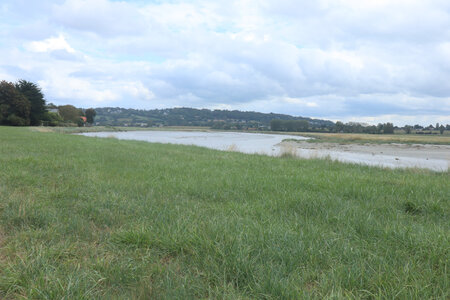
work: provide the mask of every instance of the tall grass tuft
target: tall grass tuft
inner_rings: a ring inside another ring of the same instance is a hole
[[[298,158],[297,153],[297,148],[294,146],[290,144],[285,143],[280,146],[280,152],[279,157],[284,158]]]

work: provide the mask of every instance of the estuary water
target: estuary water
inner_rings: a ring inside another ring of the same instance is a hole
[[[348,145],[342,146],[338,144],[309,143],[305,141],[310,138],[293,135],[263,134],[256,133],[224,132],[174,131],[153,131],[102,132],[83,133],[80,135],[95,137],[111,137],[123,140],[136,140],[157,143],[163,143],[193,145],[224,151],[236,151],[251,154],[261,154],[273,156],[278,156],[285,152],[303,158],[327,158],[343,162],[354,163],[391,168],[423,168],[435,171],[449,171],[450,146],[440,145],[420,145],[416,146],[388,144],[384,145]],[[292,141],[282,142],[287,139]]]
[[[250,133],[227,132],[171,131],[128,131],[126,132],[96,132],[84,133],[81,135],[99,137],[112,137],[123,140],[135,140],[159,143],[164,143],[190,145],[200,146],[223,151],[235,151],[252,154],[279,155],[282,149],[279,144],[285,139],[305,140],[309,138],[299,136],[289,135],[266,134]]]

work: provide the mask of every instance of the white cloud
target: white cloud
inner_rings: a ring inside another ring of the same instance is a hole
[[[104,89],[100,86],[94,85],[88,80],[61,76],[54,74],[55,75],[44,81],[39,82],[44,92],[49,93],[62,100],[76,100],[84,104],[100,104],[103,102],[110,102],[118,99],[119,95],[110,89]]]
[[[69,53],[74,53],[75,51],[69,44],[65,39],[65,37],[61,34],[57,37],[53,37],[40,41],[34,41],[29,43],[25,46],[29,51],[38,52],[49,52],[57,50],[64,50],[68,52]]]
[[[131,96],[135,99],[146,100],[150,100],[154,98],[154,94],[140,82],[124,82],[122,88],[125,94],[127,94]]]

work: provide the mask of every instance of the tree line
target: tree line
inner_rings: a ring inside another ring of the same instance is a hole
[[[3,80],[0,84],[0,125],[21,126],[84,126],[88,124],[93,125],[97,115],[97,125],[130,126],[207,126],[215,129],[236,130],[254,129],[293,132],[332,132],[355,133],[384,134],[393,134],[395,129],[401,129],[390,123],[380,123],[376,125],[366,125],[354,122],[344,123],[339,121],[335,123],[331,121],[286,115],[282,114],[220,110],[197,109],[184,107],[180,108],[145,110],[106,107],[95,109],[91,108],[87,109],[77,108],[71,105],[57,106],[51,103],[47,105],[42,90],[37,84],[24,80],[20,80],[15,83],[8,82]],[[439,131],[442,135],[445,130],[450,130],[450,125],[444,125],[437,123],[435,127],[431,125],[424,127],[417,125],[412,126],[408,125],[401,128],[407,134],[414,132],[418,134],[435,134]]]
[[[450,131],[450,124],[446,124],[445,126],[442,124],[436,123],[435,127],[431,124],[427,126],[424,127],[417,124],[413,126],[411,125],[406,125],[402,128],[406,134],[410,134],[414,131],[417,134],[433,134],[433,131],[439,131],[440,134],[443,134],[445,130]]]
[[[365,126],[359,123],[354,122],[350,122],[345,124],[343,122],[337,121],[334,127],[334,132],[353,133],[357,133],[380,134],[394,134],[394,124],[389,122],[385,123],[380,123],[377,125],[373,125]]]
[[[394,134],[394,130],[408,134],[414,133],[417,134],[443,134],[445,130],[450,130],[450,125],[448,124],[445,126],[441,124],[437,123],[435,127],[431,125],[423,127],[423,126],[417,124],[413,126],[409,125],[406,125],[402,127],[398,127],[391,123],[380,123],[377,125],[365,125],[360,123],[354,122],[345,123],[337,121],[335,125],[333,130],[334,132],[351,133],[357,133],[380,134]]]
[[[407,125],[401,128],[394,126],[394,124],[389,122],[385,123],[380,123],[377,125],[368,125],[355,122],[351,122],[345,123],[338,121],[332,126],[321,127],[317,126],[313,126],[306,120],[291,120],[273,119],[270,123],[270,129],[273,131],[298,132],[323,132],[346,133],[356,133],[379,134],[394,134],[394,129],[401,129],[404,133],[409,134],[414,130],[416,134],[436,134],[438,133],[443,134],[445,130],[450,130],[450,125],[444,125],[437,123],[435,127],[432,125],[425,127],[418,125],[411,126]]]
[[[19,126],[38,126],[42,125],[49,126],[75,126],[73,125],[83,126],[86,124],[93,124],[97,112],[92,108],[86,110],[69,105],[58,106],[51,104],[47,105],[41,88],[35,83],[25,80],[20,80],[14,83],[3,80],[0,83],[0,125]]]
[[[270,129],[273,131],[298,132],[333,132],[337,133],[341,132],[350,133],[359,133],[382,134],[380,133],[389,134],[394,134],[394,125],[391,123],[378,124],[377,126],[363,126],[362,124],[350,122],[345,124],[339,121],[336,122],[333,126],[321,127],[313,126],[306,120],[289,120],[273,119],[270,124]]]
[[[346,133],[356,133],[379,134],[394,134],[394,130],[397,130],[406,134],[410,134],[414,132],[416,134],[443,134],[445,130],[450,130],[450,124],[445,125],[437,123],[435,126],[431,125],[424,127],[416,124],[415,126],[407,125],[400,127],[394,126],[394,124],[389,122],[385,123],[380,123],[377,125],[370,125],[353,122],[344,123],[338,120],[332,127],[321,128],[313,127],[305,121],[291,121],[275,119],[271,121],[271,130],[278,131],[284,131],[293,132],[297,131],[304,132],[323,132]]]
[[[293,120],[307,120],[311,127],[331,127],[335,124],[332,121],[291,116],[282,114],[253,112],[251,111],[198,109],[185,107],[175,108],[146,110],[140,109],[130,109],[115,107],[104,107],[100,108],[96,108],[97,114],[96,125],[125,126],[199,126],[212,127],[218,129],[264,129],[268,130],[272,119]]]
[[[303,132],[312,130],[308,121],[306,120],[287,120],[275,119],[270,122],[270,126],[271,130],[276,131],[297,132]]]

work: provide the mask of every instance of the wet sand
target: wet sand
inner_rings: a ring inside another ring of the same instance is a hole
[[[350,144],[328,143],[312,143],[301,141],[287,141],[279,144],[280,148],[290,149],[294,149],[297,156],[308,158],[315,157],[322,158],[327,157],[344,162],[361,163],[365,164],[392,168],[401,167],[426,168],[436,171],[448,171],[450,160],[450,145],[410,144]]]

